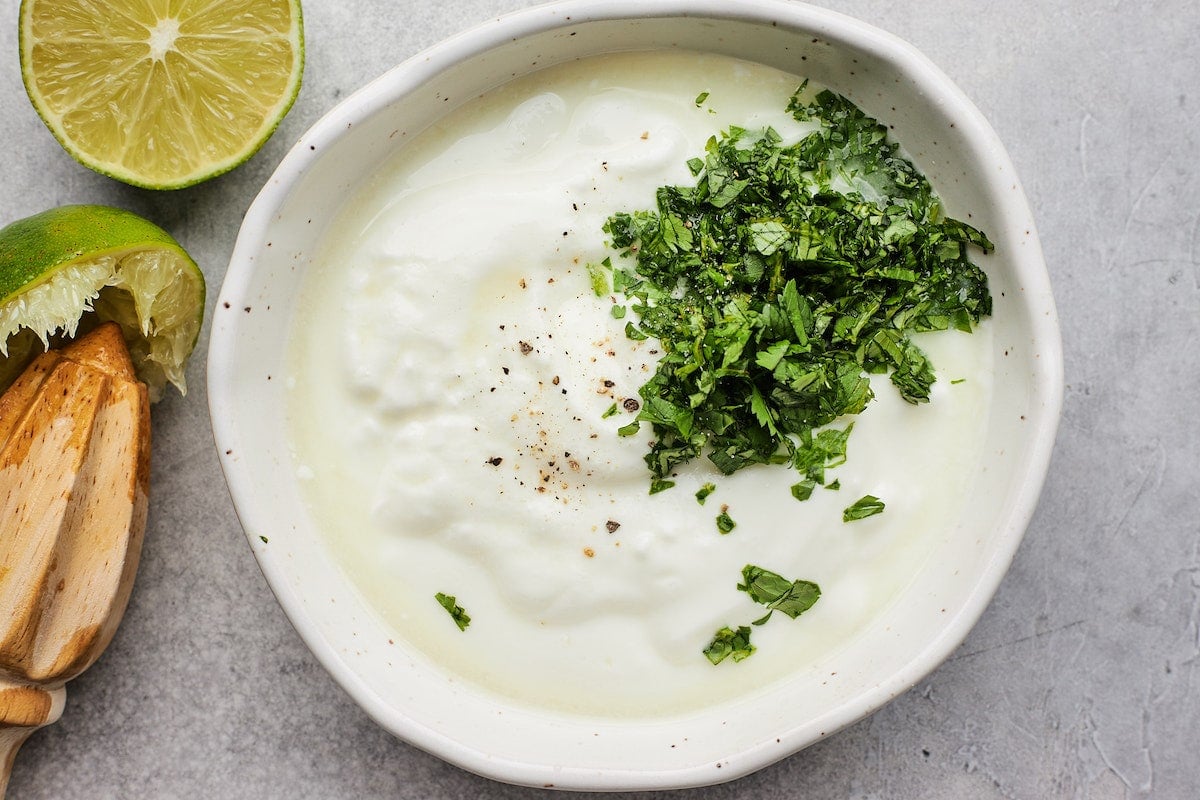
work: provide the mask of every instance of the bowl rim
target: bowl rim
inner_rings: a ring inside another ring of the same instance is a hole
[[[797,29],[835,31],[839,42],[870,51],[955,107],[957,117],[969,123],[971,137],[1015,177],[1009,156],[983,115],[951,79],[911,44],[872,25],[831,10],[783,0],[562,0],[509,13],[455,34],[401,62],[339,102],[304,133],[286,155],[246,212],[217,301],[217,309],[247,295],[265,230],[286,201],[289,192],[322,154],[322,143],[337,139],[348,126],[369,118],[452,67],[522,37],[590,23],[634,19],[695,18],[742,22],[777,22]],[[684,788],[728,781],[756,771],[817,741],[798,727],[784,735],[796,739],[779,748],[749,747],[729,756],[717,774],[706,765],[664,770],[593,769],[513,760],[481,752],[425,727],[385,703],[364,679],[348,667],[311,618],[288,579],[285,564],[254,544],[254,494],[248,475],[238,461],[220,457],[220,463],[239,519],[260,567],[288,619],[315,657],[337,682],[378,724],[411,744],[476,774],[510,783],[566,789],[609,790]],[[1033,514],[1049,466],[1063,400],[1062,343],[1043,255],[1030,219],[1029,248],[1021,262],[1034,266],[1019,275],[1024,288],[1040,298],[1040,315],[1031,315],[1031,332],[1041,355],[1035,380],[1041,405],[1031,410],[1029,459],[1014,491],[1009,516],[998,524],[1008,531],[953,618],[912,660],[885,680],[832,709],[821,718],[823,735],[836,731],[874,712],[931,673],[959,646],[986,609],[1008,569]],[[214,315],[209,344],[207,378],[212,429],[219,453],[238,437],[233,416],[225,411],[234,393],[236,317]],[[1012,207],[1031,217],[1024,193],[1013,176],[1014,190],[1006,196]]]

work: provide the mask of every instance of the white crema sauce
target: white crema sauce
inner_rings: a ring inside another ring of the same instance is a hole
[[[341,214],[305,282],[291,356],[289,422],[296,462],[313,514],[355,584],[401,640],[451,673],[523,704],[597,716],[663,716],[734,698],[821,662],[860,633],[909,581],[957,514],[983,442],[991,382],[990,329],[922,336],[939,375],[929,405],[909,406],[883,375],[871,377],[877,399],[856,419],[845,465],[828,473],[842,485],[799,503],[788,489],[802,477],[785,466],[758,466],[724,477],[704,458],[681,470],[675,489],[648,496],[647,432],[621,439],[615,431],[634,417],[622,405],[654,371],[657,343],[628,341],[608,299],[594,296],[585,265],[611,255],[601,226],[614,211],[653,208],[657,186],[694,181],[684,163],[728,125],[773,126],[788,140],[804,132],[783,110],[800,79],[758,65],[689,53],[609,55],[551,68],[503,86],[467,104],[409,142]],[[810,611],[794,620],[779,614],[752,632],[757,652],[745,661],[711,665],[702,653],[719,627],[746,625],[764,613],[737,585],[746,564],[819,583],[824,595]],[[868,492],[886,501],[884,514],[846,525],[841,510]],[[433,595],[453,594],[473,620],[462,633]],[[721,536],[714,519],[724,505],[738,527]],[[708,480],[718,487],[702,506],[693,495]]]

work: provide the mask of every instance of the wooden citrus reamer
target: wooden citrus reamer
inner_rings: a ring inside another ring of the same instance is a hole
[[[91,665],[111,640],[127,604],[138,563],[147,510],[150,442],[149,404],[145,385],[137,380],[119,327],[111,322],[61,349],[41,354],[0,398],[0,798],[5,791],[17,750],[34,730],[57,720],[63,711],[66,683]]]

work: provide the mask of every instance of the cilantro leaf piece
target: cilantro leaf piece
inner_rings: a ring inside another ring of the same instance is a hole
[[[457,605],[456,597],[439,592],[435,594],[435,598],[440,605],[447,611],[457,626],[461,631],[465,631],[471,621],[470,617],[461,606]]]
[[[843,521],[848,522],[862,519],[882,513],[885,507],[885,503],[878,498],[872,495],[865,495],[843,511]]]
[[[727,658],[732,657],[734,662],[740,662],[754,653],[757,648],[750,643],[751,629],[747,626],[739,626],[736,631],[727,626],[717,630],[711,643],[704,649],[703,653],[713,665],[717,665]]]
[[[720,514],[716,518],[716,524],[719,531],[722,535],[730,533],[736,527],[736,523],[729,515],[726,510],[722,510]]]
[[[820,597],[821,591],[816,583],[805,580],[788,581],[779,575],[754,565],[747,565],[742,569],[743,581],[737,588],[748,593],[753,600],[772,610],[778,610],[794,619],[814,605]]]
[[[699,504],[703,505],[708,497],[716,490],[715,484],[711,483],[705,483],[695,494],[696,499]]]
[[[772,344],[767,348],[758,352],[755,359],[755,364],[764,369],[773,372],[788,353],[791,343],[785,339]]]
[[[901,358],[891,376],[891,381],[898,389],[905,400],[915,403],[929,400],[929,392],[935,377],[931,363],[920,349],[910,341],[905,341],[901,353]]]
[[[792,457],[792,465],[809,480],[817,484],[825,484],[825,470],[845,464],[847,454],[847,443],[853,427],[852,423],[843,429],[829,428],[822,430],[814,437],[797,447]]]
[[[712,188],[710,180],[710,195],[707,201],[715,208],[724,208],[737,199],[750,184],[750,180],[730,180],[720,184],[718,188]]]
[[[644,397],[645,401],[640,409],[638,420],[654,423],[656,428],[665,427],[671,429],[680,436],[686,438],[691,431],[694,423],[694,414],[689,407],[676,404],[660,396],[652,395]]]
[[[779,220],[766,220],[749,223],[748,228],[750,236],[749,246],[763,256],[770,256],[784,246],[789,240],[788,228]]]
[[[594,293],[597,297],[602,297],[610,291],[609,274],[611,270],[611,260],[607,258],[599,264],[589,262],[586,267],[592,289]]]
[[[623,437],[627,437],[638,433],[640,429],[640,424],[635,418],[635,420],[617,429],[618,436]]]
[[[799,344],[803,345],[807,343],[814,324],[813,312],[807,300],[800,294],[794,279],[788,281],[779,297],[782,308],[785,313]]]
[[[791,492],[794,498],[800,501],[808,500],[811,496],[816,485],[816,481],[812,479],[807,479],[799,483],[792,485]]]

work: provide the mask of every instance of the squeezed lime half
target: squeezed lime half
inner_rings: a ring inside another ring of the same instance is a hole
[[[185,364],[197,341],[203,316],[206,283],[200,270],[183,248],[164,230],[134,213],[106,206],[76,205],[51,209],[0,228],[0,392],[12,382],[32,357],[60,338],[71,338],[108,319],[120,324],[139,378],[147,384],[152,398],[158,399],[168,381],[186,393]]]

